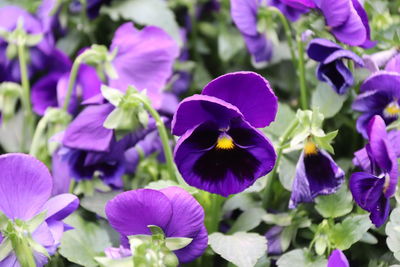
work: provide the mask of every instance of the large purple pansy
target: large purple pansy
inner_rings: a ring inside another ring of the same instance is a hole
[[[398,165],[396,155],[389,142],[388,136],[386,132],[386,126],[383,119],[379,116],[375,115],[370,121],[368,125],[367,131],[369,142],[366,146],[366,150],[370,163],[360,165],[365,168],[364,172],[353,173],[350,179],[350,189],[357,204],[362,208],[370,212],[370,219],[377,227],[381,226],[386,220],[388,216],[390,207],[390,198],[395,194],[398,178]]]
[[[172,124],[172,133],[182,137],[178,140],[174,156],[178,169],[188,184],[207,191],[225,196],[243,191],[260,177],[271,171],[275,163],[276,155],[271,142],[259,131],[254,127],[264,127],[270,124],[275,118],[277,107],[277,99],[266,80],[258,74],[250,72],[237,72],[224,75],[210,82],[203,90],[201,95],[194,95],[181,102],[174,116]]]
[[[181,249],[174,251],[181,263],[190,262],[203,254],[207,246],[208,238],[207,231],[204,225],[204,211],[200,204],[188,193],[180,187],[169,187],[161,190],[143,189],[139,189],[125,192],[118,195],[113,199],[108,202],[105,209],[107,217],[112,227],[123,236],[122,240],[125,241],[127,236],[140,234],[151,235],[148,225],[154,225],[160,227],[164,232],[166,237],[185,237],[193,239],[189,245]],[[128,242],[122,242],[124,247],[129,247]]]
[[[46,249],[50,255],[53,255],[59,245],[63,232],[70,228],[61,221],[72,213],[79,206],[79,201],[76,196],[69,194],[62,194],[51,197],[53,183],[53,179],[45,165],[33,157],[23,154],[14,153],[16,154],[7,154],[0,156],[0,167],[2,170],[0,181],[0,212],[6,215],[11,220],[19,219],[24,221],[28,221],[40,213],[46,212],[45,220],[32,233],[32,238]],[[0,262],[0,266],[19,266],[15,254],[11,253],[10,255]],[[35,252],[34,255],[37,266],[44,266],[48,260],[45,255]]]

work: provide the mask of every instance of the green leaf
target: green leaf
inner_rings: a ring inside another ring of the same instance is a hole
[[[106,257],[95,257],[95,259],[101,266],[108,267],[134,267],[133,262],[131,257],[127,257],[119,259],[113,259]]]
[[[254,266],[261,257],[266,253],[267,249],[266,238],[258,234],[253,233],[238,232],[232,235],[225,235],[221,233],[214,233],[209,236],[209,243],[211,247],[215,252],[228,261],[231,262],[239,267],[250,267]]]
[[[244,48],[244,44],[242,36],[236,28],[231,27],[226,29],[222,27],[221,26],[221,31],[219,35],[218,36],[218,49],[219,57],[220,57],[222,61],[228,61],[234,57],[238,52]]]
[[[43,34],[28,34],[26,37],[25,44],[28,46],[35,46],[41,42],[43,38]]]
[[[386,242],[388,247],[393,253],[395,258],[400,261],[400,208],[398,207],[392,211],[389,222],[387,223],[385,231],[387,236]]]
[[[101,88],[101,92],[104,98],[110,102],[110,103],[116,107],[118,107],[119,104],[124,96],[124,94],[120,91],[116,89],[109,87],[105,85],[102,85]]]
[[[93,195],[89,196],[85,196],[81,199],[80,204],[82,207],[104,218],[106,218],[105,210],[105,206],[107,202],[116,196],[116,195],[121,192],[116,191],[112,191],[104,193],[102,192],[95,191]]]
[[[279,103],[278,108],[278,110],[275,121],[271,123],[268,127],[264,128],[263,131],[265,133],[274,140],[278,140],[288,127],[296,116],[294,111],[288,105],[283,103]]]
[[[325,118],[332,118],[335,114],[339,112],[343,104],[347,97],[346,95],[342,96],[333,91],[333,90],[328,84],[320,82],[317,86],[316,90],[312,93],[311,106],[313,109],[318,108],[320,112],[324,115]]]
[[[165,243],[166,247],[170,250],[173,251],[181,249],[187,246],[192,242],[193,238],[179,237],[168,237],[170,238],[166,238]]]
[[[95,223],[87,222],[75,213],[68,217],[65,221],[68,224],[74,227],[75,229],[65,232],[62,238],[59,253],[71,262],[88,267],[93,267],[98,265],[94,259],[94,258],[104,252],[105,248],[110,247],[111,243],[107,234],[107,231]]]
[[[253,199],[251,194],[245,193],[241,193],[236,195],[235,195],[226,200],[222,208],[222,213],[225,214],[229,213],[235,210],[235,209],[239,209],[243,211],[255,207],[259,207],[262,205]]]
[[[313,137],[313,139],[319,147],[333,154],[334,154],[334,150],[331,144],[331,143],[338,133],[338,130],[335,130],[323,136],[318,137],[316,136]]]
[[[266,214],[262,216],[262,219],[268,224],[272,224],[282,226],[288,226],[292,224],[292,218],[293,218],[292,214],[286,213],[278,213],[276,214]]]
[[[182,40],[180,34],[179,27],[175,19],[174,13],[169,9],[166,2],[162,0],[133,0],[129,1],[115,1],[109,6],[102,6],[101,12],[106,14],[110,16],[113,20],[117,21],[121,18],[127,20],[131,20],[137,23],[144,25],[154,25],[159,27],[163,29],[175,39],[179,46],[182,46]]]
[[[353,208],[352,196],[346,187],[347,186],[342,186],[340,190],[334,194],[324,196],[320,196],[316,198],[316,203],[315,207],[318,212],[325,218],[335,218],[343,216],[351,212]]]
[[[46,217],[46,211],[44,211],[35,216],[27,222],[28,226],[28,230],[31,234],[32,233],[36,230],[39,225],[43,223]]]
[[[294,152],[290,154],[284,154],[281,159],[279,163],[278,168],[279,179],[282,185],[286,190],[291,191],[292,191],[292,186],[294,178],[295,178],[297,161],[300,155],[299,152]]]
[[[261,223],[263,215],[267,214],[263,208],[251,208],[242,213],[237,219],[232,226],[228,233],[231,234],[231,233],[248,231],[253,229],[259,225]]]
[[[331,230],[328,234],[329,234],[329,238],[331,242],[335,245],[335,247],[341,250],[345,250],[351,247],[351,245],[359,241],[372,225],[372,224],[367,213],[364,215],[357,215],[348,217],[341,223],[336,224]]]
[[[5,238],[0,244],[0,262],[4,260],[13,250],[12,243],[8,238]]]
[[[327,260],[321,257],[316,256],[312,256],[305,250],[301,249],[297,249],[288,252],[282,255],[277,262],[277,266],[280,267],[292,267],[296,266],[307,267],[326,267],[327,265]]]

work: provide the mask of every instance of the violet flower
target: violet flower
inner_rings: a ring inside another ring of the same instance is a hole
[[[318,62],[319,62],[316,72],[317,78],[321,81],[328,83],[337,94],[345,94],[348,88],[352,86],[355,81],[351,72],[343,62],[343,59],[347,59],[352,60],[359,65],[363,66],[363,60],[353,52],[344,49],[337,44],[327,39],[318,38],[310,41],[307,49],[307,53],[310,58]]]
[[[36,73],[44,69],[48,66],[53,49],[54,44],[52,38],[48,35],[46,35],[41,23],[38,19],[19,7],[15,6],[7,6],[0,8],[0,29],[9,32],[14,31],[17,27],[19,21],[23,21],[23,29],[29,34],[43,34],[43,39],[35,46],[29,48],[30,60],[28,66],[28,74],[30,78]],[[0,81],[11,81],[18,82],[21,80],[20,73],[19,62],[15,54],[13,58],[9,58],[6,54],[8,44],[4,39],[0,38],[0,69],[2,73],[0,75]]]
[[[367,54],[362,56],[364,63],[364,67],[370,71],[371,73],[381,70],[379,69],[387,64],[388,64],[386,68],[390,68],[385,70],[389,71],[393,71],[390,66],[392,64],[396,64],[394,60],[393,63],[388,63],[397,53],[397,49],[393,48],[391,49],[377,52],[369,55]]]
[[[260,62],[269,61],[272,56],[272,44],[266,37],[264,33],[259,33],[257,30],[257,14],[258,10],[262,3],[261,1],[255,0],[231,0],[231,15],[233,20],[235,24],[238,28],[242,35],[245,41],[248,50],[254,58],[256,62]]]
[[[368,125],[367,131],[369,142],[366,146],[366,150],[371,164],[363,164],[364,167],[370,167],[362,172],[353,173],[350,179],[349,186],[355,201],[360,207],[370,212],[370,218],[372,222],[377,227],[381,226],[386,220],[388,216],[390,208],[390,198],[395,194],[398,178],[398,165],[396,155],[389,142],[384,121],[380,116],[375,115],[370,121]]]
[[[369,122],[374,115],[380,115],[384,120],[386,125],[388,125],[397,119],[400,113],[400,73],[382,71],[378,71],[373,74],[363,82],[360,88],[360,95],[357,96],[352,106],[353,109],[362,113],[360,117],[357,120],[357,130],[367,139],[367,126]]]
[[[119,27],[115,33],[110,49],[112,51],[117,48],[117,54],[112,63],[118,74],[117,78],[110,78],[108,85],[119,90],[126,91],[129,85],[133,85],[136,89],[141,90],[147,89],[147,93],[154,107],[158,108],[161,103],[161,93],[168,80],[172,73],[172,69],[174,61],[179,55],[179,48],[176,42],[166,33],[160,28],[153,26],[147,26],[141,30],[137,30],[132,23],[125,23]]]
[[[346,257],[342,251],[337,249],[334,249],[329,257],[327,267],[348,267],[350,266],[348,261]]]
[[[335,193],[340,187],[344,180],[344,171],[340,168],[326,151],[317,148],[315,144],[310,141],[308,141],[305,145],[304,149],[301,154],[296,167],[296,174],[293,183],[291,196],[289,204],[289,208],[295,208],[299,203],[306,202],[312,202],[316,196],[331,194]]]
[[[17,227],[15,231],[28,231],[28,234],[24,233],[18,233],[27,238],[32,238],[37,243],[44,247],[50,255],[53,255],[60,243],[63,232],[72,228],[61,221],[78,208],[79,201],[76,196],[69,194],[64,194],[52,196],[53,179],[45,165],[33,157],[23,154],[13,153],[0,156],[0,164],[2,171],[0,181],[0,212],[4,214],[7,218],[15,223],[22,225],[22,229]],[[31,232],[27,229],[30,220],[42,212],[46,212],[44,220],[38,227]],[[11,252],[5,259],[0,262],[0,266],[21,266],[17,261],[15,253]],[[35,251],[34,256],[37,266],[43,266],[47,263],[48,259],[44,254]],[[0,232],[0,244],[8,239],[6,232]]]
[[[188,193],[184,189],[177,187],[169,187],[161,190],[143,189],[139,189],[125,192],[118,195],[107,203],[105,209],[107,217],[112,227],[121,234],[122,247],[129,248],[127,237],[131,235],[151,235],[148,225],[154,225],[160,227],[164,232],[166,237],[185,237],[193,239],[189,245],[174,252],[181,263],[189,262],[202,255],[207,247],[208,238],[207,231],[204,225],[204,211],[200,204]]]
[[[275,118],[277,107],[277,99],[269,85],[268,81],[258,74],[251,72],[237,72],[224,75],[210,82],[203,90],[201,95],[195,95],[187,98],[181,102],[174,116],[172,124],[172,133],[180,137],[176,146],[174,156],[178,169],[187,183],[192,186],[214,193],[226,196],[240,192],[250,186],[260,177],[271,171],[275,163],[276,155],[271,142],[255,127],[267,127]]]
[[[356,0],[314,0],[315,3],[325,17],[326,23],[329,29],[332,33],[339,41],[352,46],[359,46],[365,48],[371,48],[377,43],[370,40],[370,31],[367,14],[361,4]]]
[[[388,71],[400,73],[400,54],[397,54],[397,55],[391,58],[388,62],[385,67],[385,70]]]
[[[267,251],[269,255],[278,255],[282,254],[283,251],[281,243],[281,238],[282,232],[285,228],[281,226],[272,226],[265,234],[265,236],[267,240],[268,247],[268,251]]]
[[[277,8],[284,14],[286,18],[293,22],[297,21],[300,17],[302,15],[310,11],[311,8],[315,8],[315,5],[313,1],[309,0],[270,0],[268,4]]]

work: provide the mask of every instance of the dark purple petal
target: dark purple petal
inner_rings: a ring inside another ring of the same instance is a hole
[[[65,133],[63,140],[63,145],[71,148],[102,152],[109,151],[109,147],[113,137],[113,130],[107,129],[103,127],[103,123],[114,108],[111,104],[104,104],[100,105],[94,105],[86,107],[70,124]]]
[[[180,136],[190,129],[202,123],[209,121],[215,122],[217,124],[222,128],[227,126],[231,118],[239,117],[243,116],[237,108],[231,104],[213,96],[201,95],[194,95],[185,99],[180,103],[176,112],[174,115],[172,123],[172,134]]]
[[[352,74],[348,68],[344,64],[342,61],[335,61],[328,64],[319,64],[317,71],[317,76],[319,80],[326,82],[333,88],[335,92],[342,95],[347,93],[347,89],[353,85],[354,81]]]
[[[366,39],[364,43],[360,45],[362,47],[366,49],[372,48],[372,47],[376,45],[377,41],[371,41],[370,38],[370,30],[367,13],[366,12],[363,7],[359,2],[358,0],[352,0],[352,4],[358,15],[361,19],[366,31]]]
[[[57,92],[57,84],[59,80],[62,76],[62,73],[51,73],[45,76],[39,80],[35,83],[31,90],[31,98],[33,109],[37,114],[43,116],[45,112],[48,107],[58,107]]]
[[[302,14],[306,13],[310,10],[305,6],[303,5],[302,1],[288,0],[269,0],[269,5],[273,6],[279,9],[284,16],[291,21],[294,22],[298,20]]]
[[[233,139],[234,143],[233,149],[220,149],[216,148],[217,139],[220,134],[218,125],[211,123],[205,123],[186,132],[179,140],[175,150],[175,161],[182,176],[189,185],[214,193],[226,196],[240,192],[244,190],[255,182],[260,177],[267,174],[274,167],[276,155],[272,145],[269,140],[257,130],[242,119],[238,118],[231,121],[230,128],[226,133]]]
[[[107,202],[105,209],[107,217],[112,227],[121,234],[125,236],[141,234],[145,234],[150,235],[151,233],[147,226],[150,225],[155,225],[165,230],[172,217],[173,209],[171,202],[163,193],[156,190],[146,189],[139,189],[135,190],[129,191],[120,194],[111,200]]]
[[[389,61],[385,67],[385,71],[395,72],[400,73],[400,54],[398,54]]]
[[[349,263],[346,257],[342,251],[341,250],[335,249],[336,250],[332,251],[331,255],[329,256],[328,263],[327,267],[349,267]]]
[[[218,77],[205,86],[201,94],[217,97],[237,107],[243,115],[246,120],[253,126],[257,128],[265,127],[275,120],[277,109],[277,98],[271,88],[267,80],[257,73],[251,72],[234,72]]]
[[[308,43],[307,52],[308,56],[312,59],[319,62],[323,62],[326,58],[334,52],[343,48],[339,46],[339,45],[329,40],[321,38],[318,38],[311,40],[309,44]]]
[[[371,210],[370,218],[373,224],[377,227],[379,227],[383,225],[386,221],[389,215],[390,209],[390,199],[386,197],[382,194],[376,205],[373,210]]]
[[[0,167],[2,170],[0,182],[0,211],[8,217],[12,219],[17,218],[24,220],[28,220],[37,214],[40,209],[50,197],[52,189],[52,178],[46,166],[35,158],[24,154],[15,153],[0,155]]]
[[[139,90],[147,89],[147,92],[154,106],[158,107],[161,102],[161,92],[172,72],[172,67],[174,60],[179,56],[179,48],[175,41],[166,33],[162,29],[152,26],[148,26],[139,31],[135,29],[132,23],[125,23],[117,29],[111,45],[111,50],[118,48],[118,53],[112,63],[117,71],[119,77],[116,79],[110,79],[109,84],[112,88],[117,88],[123,91],[127,90],[128,86],[132,85]]]
[[[355,201],[360,207],[368,211],[372,211],[376,206],[380,198],[383,194],[383,190],[385,179],[383,178],[379,178],[371,174],[363,172],[356,172],[351,175],[349,182],[349,187]]]
[[[299,203],[306,202],[310,202],[319,195],[333,194],[339,189],[344,180],[344,172],[334,161],[328,153],[320,149],[316,155],[304,155],[303,151],[296,166],[296,175],[292,187],[292,192],[289,205],[289,208],[295,208]]]
[[[58,149],[53,153],[52,160],[52,169],[53,181],[53,185],[52,196],[56,195],[66,193],[70,192],[69,191],[71,181],[71,177],[68,166],[63,160],[62,149]]]
[[[172,216],[170,221],[165,230],[166,237],[184,237],[193,238],[192,242],[184,248],[173,252],[178,256],[180,262],[189,262],[202,255],[207,247],[208,241],[208,237],[207,232],[204,226],[204,210],[194,197],[192,196],[183,189],[179,187],[170,187],[160,190],[163,194],[167,196],[172,205]]]
[[[279,0],[285,4],[294,8],[300,9],[305,8],[315,8],[316,6],[313,0]]]

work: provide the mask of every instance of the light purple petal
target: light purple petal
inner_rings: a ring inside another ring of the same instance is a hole
[[[62,220],[68,216],[78,208],[79,204],[79,200],[75,195],[69,194],[62,194],[53,197],[46,202],[42,208],[42,211],[46,211],[46,221],[58,220],[58,221]]]
[[[400,73],[400,54],[398,54],[389,61],[385,67],[385,70],[388,71]]]
[[[217,97],[237,107],[249,123],[253,126],[257,128],[265,127],[275,120],[278,105],[277,98],[271,88],[268,81],[259,74],[252,72],[234,72],[218,77],[206,85],[201,94]]]
[[[341,250],[335,249],[336,250],[332,251],[331,255],[329,256],[328,263],[327,267],[349,267],[349,263],[346,257]]]
[[[234,22],[242,34],[247,34],[245,35],[253,36],[257,35],[257,14],[259,3],[258,5],[259,0],[231,0],[231,15]]]
[[[254,58],[255,62],[263,62],[268,61],[272,58],[273,46],[272,42],[268,40],[267,39],[265,35],[266,34],[258,34],[254,36],[243,34],[243,37],[247,48],[250,53]]]
[[[165,230],[172,216],[173,209],[170,200],[162,193],[156,190],[146,189],[138,189],[136,190],[128,191],[120,194],[111,200],[107,202],[105,209],[107,217],[112,227],[121,234],[125,236],[140,234],[151,234],[151,233],[147,226],[150,225],[155,225]]]
[[[8,217],[12,219],[17,218],[24,220],[28,220],[37,214],[40,209],[50,197],[52,189],[52,178],[46,166],[42,163],[33,157],[28,155],[16,153],[11,153],[0,156],[0,168],[2,171],[0,175],[0,211]]]
[[[352,6],[350,1],[348,0],[318,0],[320,1],[315,1],[318,8],[320,8],[325,17],[328,26],[332,27],[336,27],[341,25],[347,21],[350,15],[350,9]]]
[[[140,31],[134,28],[132,23],[125,23],[117,29],[111,46],[111,50],[117,48],[118,52],[116,57],[112,63],[117,71],[119,77],[116,79],[110,79],[109,84],[112,87],[117,88],[123,91],[127,90],[128,86],[132,85],[139,90],[147,89],[147,92],[154,106],[157,107],[161,104],[161,92],[172,72],[172,67],[174,60],[179,56],[179,48],[175,41],[166,33],[162,29],[152,26],[148,26]]]

